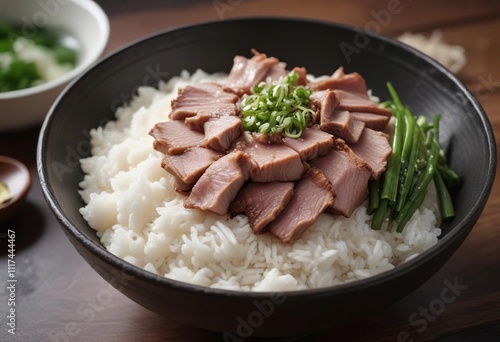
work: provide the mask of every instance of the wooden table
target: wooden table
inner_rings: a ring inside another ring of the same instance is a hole
[[[18,217],[1,226],[0,263],[0,341],[223,341],[223,336],[164,319],[129,300],[98,276],[71,246],[49,210],[42,196],[36,171],[35,155],[39,126],[25,131],[0,134],[0,154],[18,158],[29,166],[34,180],[26,205]],[[435,29],[442,29],[446,42],[464,46],[469,62],[458,76],[479,99],[490,119],[497,137],[500,132],[500,3],[496,0],[468,1],[400,0],[334,1],[307,0],[270,1],[258,0],[177,1],[161,0],[151,1],[100,0],[110,19],[111,33],[107,53],[144,36],[170,27],[210,20],[223,20],[242,16],[271,15],[302,17],[347,23],[363,27],[375,20],[385,35],[396,36],[406,31],[429,34]],[[338,326],[333,321],[331,330],[295,340],[302,341],[359,341],[423,340],[446,336],[449,341],[475,341],[500,340],[500,206],[500,185],[497,181],[481,218],[465,242],[444,267],[415,292],[372,318]],[[16,335],[7,334],[7,292],[5,279],[7,274],[7,244],[5,236],[8,229],[16,231],[17,301]],[[455,300],[444,302],[441,294],[448,282],[456,282],[461,286]],[[402,11],[389,17],[382,15],[397,2]]]

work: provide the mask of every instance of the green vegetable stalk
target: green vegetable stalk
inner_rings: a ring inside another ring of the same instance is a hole
[[[393,152],[388,162],[387,168],[383,175],[377,181],[370,184],[369,191],[369,213],[373,213],[371,225],[373,229],[381,229],[384,222],[388,221],[388,227],[395,226],[398,232],[402,231],[415,212],[423,202],[430,182],[434,180],[437,192],[441,216],[444,221],[453,218],[455,214],[449,191],[450,188],[460,183],[460,178],[447,164],[446,158],[440,147],[439,138],[439,129],[440,115],[435,116],[433,122],[429,123],[425,117],[420,116],[417,120],[408,107],[404,106],[392,85],[388,82],[388,88],[393,100],[385,103],[391,110],[395,119],[395,129],[391,141]]]

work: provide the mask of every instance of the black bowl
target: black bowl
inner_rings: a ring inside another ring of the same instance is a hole
[[[291,336],[327,329],[333,322],[391,304],[413,291],[439,269],[466,238],[484,208],[493,183],[496,167],[495,141],[487,116],[469,91],[446,69],[428,57],[396,41],[366,33],[348,26],[312,21],[265,18],[215,22],[172,30],[150,37],[116,52],[98,63],[68,87],[53,106],[42,128],[38,148],[38,167],[42,188],[47,201],[73,245],[89,264],[105,279],[131,299],[160,315],[194,326],[244,337],[251,333],[256,336]],[[317,75],[330,74],[339,66],[344,66],[347,72],[356,71],[365,77],[369,88],[382,99],[387,99],[386,81],[392,82],[403,100],[417,113],[430,117],[442,113],[441,136],[451,165],[465,181],[453,195],[457,216],[443,227],[443,233],[437,245],[410,261],[382,274],[367,279],[333,287],[284,293],[251,293],[211,289],[163,278],[136,267],[113,255],[102,246],[94,231],[77,211],[84,204],[77,191],[83,176],[78,160],[89,155],[89,130],[113,118],[113,110],[131,98],[139,86],[153,84],[179,74],[184,68],[192,72],[199,68],[209,72],[229,72],[235,54],[250,55],[251,48],[279,58],[290,66],[305,66],[310,73]]]

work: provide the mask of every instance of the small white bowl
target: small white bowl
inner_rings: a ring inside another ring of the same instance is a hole
[[[107,44],[109,36],[109,21],[104,11],[93,0],[51,0],[45,1],[18,0],[14,1],[0,1],[0,19],[19,24],[29,35],[36,31],[36,26],[51,28],[76,39],[79,45],[79,53],[76,67],[64,75],[46,83],[29,88],[8,92],[0,93],[0,131],[16,130],[33,126],[42,122],[55,99],[70,81],[85,70],[101,56]]]

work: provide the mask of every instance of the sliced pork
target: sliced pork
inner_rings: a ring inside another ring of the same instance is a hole
[[[360,158],[366,162],[371,172],[373,179],[378,179],[386,167],[388,159],[392,153],[392,150],[388,140],[388,136],[384,133],[367,128],[366,127],[357,143],[348,145],[352,151]]]
[[[328,180],[322,172],[312,167],[303,179],[296,183],[294,191],[294,195],[290,202],[282,212],[267,227],[272,234],[284,242],[292,242],[298,239],[303,233],[308,228],[314,223],[322,212],[333,203],[334,190]]]
[[[321,130],[318,126],[304,130],[300,138],[284,138],[283,143],[297,152],[304,161],[309,161],[314,159],[317,157],[328,153],[334,144],[334,137],[330,134]]]
[[[366,124],[349,115],[349,112],[338,109],[339,102],[333,90],[327,90],[321,102],[320,115],[320,128],[343,139],[348,143],[352,143],[357,142]]]
[[[275,72],[278,64],[280,63],[278,59],[274,57],[268,57],[264,54],[260,53],[254,51],[254,55],[251,59],[241,56],[235,56],[233,66],[228,76],[228,80],[225,85],[235,93],[240,96],[244,94],[250,94],[252,88],[265,80],[268,75]]]
[[[343,139],[348,143],[354,143],[358,141],[362,133],[365,126],[365,122],[361,121],[350,115],[349,111],[335,110],[329,118],[324,119],[322,118],[321,124],[321,128]]]
[[[240,135],[242,132],[242,128],[241,119],[236,116],[223,116],[223,117],[211,119],[204,123],[203,127],[204,127],[205,138],[202,146],[211,148],[218,151],[226,151],[231,145]]]
[[[228,154],[211,164],[196,183],[191,192],[184,202],[185,208],[196,208],[222,215],[228,213],[229,206],[243,186],[248,177],[248,170],[250,166],[248,156],[244,153],[237,151],[237,152]]]
[[[209,120],[218,118],[223,116],[215,116],[211,114],[203,113],[199,113],[194,116],[188,117],[184,119],[184,123],[192,130],[203,132],[204,130],[203,126]]]
[[[300,179],[304,173],[305,167],[301,160],[300,155],[291,148],[282,144],[262,144],[250,138],[245,141],[241,140],[236,144],[237,148],[248,154],[253,161],[253,165],[250,171],[250,178],[255,182],[294,181]]]
[[[229,210],[233,216],[241,213],[245,214],[248,218],[249,223],[254,233],[261,233],[267,224],[274,220],[279,213],[284,209],[293,196],[294,182],[288,182],[257,183],[251,182],[240,191],[236,198],[231,204]]]
[[[345,151],[335,149],[326,155],[315,160],[312,165],[320,170],[327,178],[335,191],[335,198],[330,208],[334,213],[349,217],[356,208],[363,203],[367,196],[368,182],[372,174],[356,160]]]
[[[182,155],[166,155],[162,162],[162,167],[176,178],[177,182],[177,186],[176,190],[181,191],[189,191],[209,166],[223,155],[213,150],[204,148],[193,147],[188,149]]]
[[[341,90],[334,90],[335,93],[339,101],[338,109],[347,111],[352,112],[359,112],[370,113],[387,116],[391,117],[391,111],[387,109],[381,107],[375,102],[370,99],[366,93],[354,93]]]
[[[175,121],[168,121],[156,124],[151,130],[149,134],[155,138],[153,145],[154,149],[163,153],[171,155],[181,154],[188,148],[200,146],[205,137],[203,133],[190,130],[183,122],[174,120]]]
[[[284,77],[288,75],[288,71],[286,71],[286,63],[280,62],[276,64],[272,66],[272,67],[268,72],[265,77],[265,82],[267,83],[271,83],[278,80],[282,77]]]
[[[339,105],[340,104],[334,91],[329,89],[316,94],[315,100],[319,105],[319,121],[321,129],[347,141],[345,142],[352,143],[357,142],[366,124],[349,115],[349,112],[338,109]]]
[[[371,129],[379,131],[383,131],[386,127],[390,120],[390,116],[380,115],[369,113],[353,112],[348,113],[354,118],[365,123],[365,127],[371,128]]]
[[[180,90],[177,98],[172,101],[172,111],[170,114],[170,119],[175,120],[183,120],[188,117],[192,117],[196,115],[204,115],[210,117],[216,117],[228,115],[236,115],[237,111],[236,103],[239,98],[235,94],[224,91],[220,85],[213,83],[201,83],[194,85],[190,85]]]
[[[309,85],[313,91],[330,89],[331,90],[339,89],[344,91],[358,93],[363,94],[367,94],[367,88],[366,83],[363,77],[357,73],[344,74],[343,68],[339,68],[331,77],[325,78],[318,81],[312,82]]]

